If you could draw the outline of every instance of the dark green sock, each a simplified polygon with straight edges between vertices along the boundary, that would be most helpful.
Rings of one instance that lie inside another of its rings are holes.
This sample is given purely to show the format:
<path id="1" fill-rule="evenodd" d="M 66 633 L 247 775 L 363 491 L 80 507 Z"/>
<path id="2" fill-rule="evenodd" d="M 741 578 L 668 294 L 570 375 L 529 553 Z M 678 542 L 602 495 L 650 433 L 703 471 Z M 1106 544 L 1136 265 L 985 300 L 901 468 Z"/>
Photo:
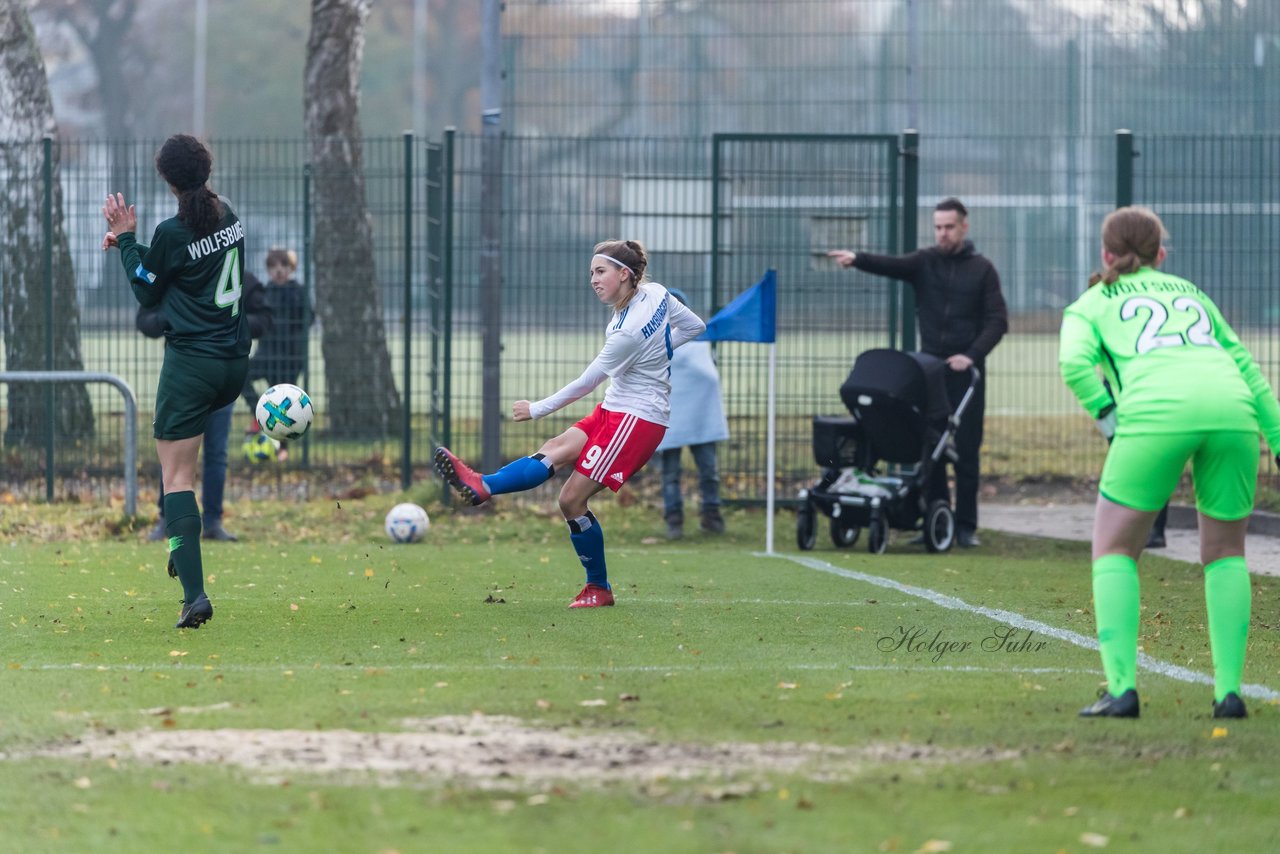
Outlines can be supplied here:
<path id="1" fill-rule="evenodd" d="M 1099 647 L 1110 694 L 1116 697 L 1136 686 L 1136 664 L 1140 614 L 1139 581 L 1135 560 L 1123 555 L 1109 554 L 1095 559 L 1092 569 L 1094 604 Z"/>
<path id="2" fill-rule="evenodd" d="M 1215 701 L 1220 702 L 1229 691 L 1239 694 L 1245 660 L 1251 609 L 1251 584 L 1244 556 L 1232 556 L 1215 561 L 1204 567 L 1207 615 L 1215 679 Z"/>
<path id="3" fill-rule="evenodd" d="M 193 490 L 177 493 L 166 493 L 163 498 L 169 556 L 173 563 L 184 592 L 184 601 L 190 603 L 203 592 L 203 572 L 200 540 L 202 528 L 200 513 Z"/>

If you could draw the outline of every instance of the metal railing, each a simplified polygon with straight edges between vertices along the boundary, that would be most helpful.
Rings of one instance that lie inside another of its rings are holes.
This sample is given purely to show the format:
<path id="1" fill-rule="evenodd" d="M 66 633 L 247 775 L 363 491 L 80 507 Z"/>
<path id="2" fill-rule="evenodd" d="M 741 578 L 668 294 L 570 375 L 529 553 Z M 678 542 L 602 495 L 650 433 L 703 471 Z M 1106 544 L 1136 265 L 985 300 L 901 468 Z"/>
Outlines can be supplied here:
<path id="1" fill-rule="evenodd" d="M 124 400 L 125 411 L 124 434 L 124 453 L 125 517 L 133 517 L 136 513 L 138 488 L 137 477 L 137 407 L 136 396 L 127 382 L 114 374 L 98 372 L 74 371 L 0 371 L 0 383 L 28 382 L 33 383 L 82 383 L 97 382 L 112 385 L 120 391 Z M 46 499 L 52 503 L 54 497 L 54 461 L 50 452 L 46 460 Z"/>

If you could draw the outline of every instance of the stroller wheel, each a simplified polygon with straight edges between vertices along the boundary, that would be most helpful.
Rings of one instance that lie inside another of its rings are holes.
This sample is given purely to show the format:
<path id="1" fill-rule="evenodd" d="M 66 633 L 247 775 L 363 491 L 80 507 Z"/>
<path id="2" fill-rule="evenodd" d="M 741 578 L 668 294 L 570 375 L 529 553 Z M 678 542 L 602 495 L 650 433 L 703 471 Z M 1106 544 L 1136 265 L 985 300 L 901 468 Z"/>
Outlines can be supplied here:
<path id="1" fill-rule="evenodd" d="M 948 550 L 953 546 L 955 531 L 955 520 L 954 513 L 948 502 L 941 500 L 936 500 L 931 503 L 925 516 L 923 536 L 927 550 L 931 552 L 943 552 Z"/>
<path id="2" fill-rule="evenodd" d="M 889 530 L 887 521 L 882 517 L 874 517 L 868 527 L 868 551 L 873 554 L 883 554 L 886 550 Z"/>
<path id="3" fill-rule="evenodd" d="M 797 544 L 798 548 L 805 551 L 813 549 L 816 543 L 816 511 L 812 504 L 806 502 L 799 509 L 797 513 Z"/>
<path id="4" fill-rule="evenodd" d="M 847 522 L 841 517 L 832 517 L 830 523 L 830 533 L 833 544 L 838 548 L 849 548 L 855 545 L 861 533 L 861 527 L 851 522 Z"/>

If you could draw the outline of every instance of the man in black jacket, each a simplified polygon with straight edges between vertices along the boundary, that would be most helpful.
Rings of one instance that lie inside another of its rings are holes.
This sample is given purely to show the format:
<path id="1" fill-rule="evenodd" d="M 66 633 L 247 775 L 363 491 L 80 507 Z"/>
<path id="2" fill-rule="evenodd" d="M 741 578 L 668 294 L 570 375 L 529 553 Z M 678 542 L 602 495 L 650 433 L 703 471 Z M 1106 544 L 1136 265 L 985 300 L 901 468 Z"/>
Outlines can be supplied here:
<path id="1" fill-rule="evenodd" d="M 842 250 L 828 252 L 840 265 L 907 282 L 915 291 L 918 323 L 922 351 L 946 360 L 951 369 L 946 380 L 952 408 L 956 407 L 968 386 L 970 366 L 976 366 L 982 375 L 956 435 L 956 543 L 963 548 L 977 546 L 977 503 L 985 396 L 985 358 L 1008 330 L 1007 309 L 997 272 L 989 260 L 977 252 L 968 237 L 967 208 L 956 197 L 940 201 L 933 212 L 935 246 L 902 256 L 885 256 Z M 945 466 L 939 466 L 930 488 L 930 499 L 948 497 Z"/>
<path id="2" fill-rule="evenodd" d="M 228 459 L 228 444 L 232 415 L 235 405 L 235 401 L 212 414 L 206 428 L 203 448 L 202 473 L 202 540 L 236 541 L 237 537 L 226 530 L 222 524 L 224 491 Z M 241 298 L 241 306 L 246 315 L 251 338 L 257 339 L 272 329 L 272 314 L 266 302 L 264 285 L 253 274 L 245 271 Z M 139 306 L 135 322 L 138 331 L 151 338 L 161 338 L 168 322 L 161 307 L 146 308 Z M 162 481 L 159 499 L 161 511 L 156 524 L 147 537 L 151 542 L 167 539 L 165 519 L 163 513 L 164 486 Z"/>

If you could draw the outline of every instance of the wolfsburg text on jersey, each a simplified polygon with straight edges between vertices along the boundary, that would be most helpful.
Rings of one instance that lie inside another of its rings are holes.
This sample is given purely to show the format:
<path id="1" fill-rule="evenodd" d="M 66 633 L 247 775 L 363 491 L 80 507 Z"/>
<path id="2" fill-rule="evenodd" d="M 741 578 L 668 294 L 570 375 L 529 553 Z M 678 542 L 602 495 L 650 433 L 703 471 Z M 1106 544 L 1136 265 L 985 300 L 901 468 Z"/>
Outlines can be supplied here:
<path id="1" fill-rule="evenodd" d="M 233 224 L 197 241 L 188 244 L 187 251 L 193 261 L 222 248 L 231 246 L 236 242 L 244 239 L 244 232 L 242 224 L 238 221 Z"/>

